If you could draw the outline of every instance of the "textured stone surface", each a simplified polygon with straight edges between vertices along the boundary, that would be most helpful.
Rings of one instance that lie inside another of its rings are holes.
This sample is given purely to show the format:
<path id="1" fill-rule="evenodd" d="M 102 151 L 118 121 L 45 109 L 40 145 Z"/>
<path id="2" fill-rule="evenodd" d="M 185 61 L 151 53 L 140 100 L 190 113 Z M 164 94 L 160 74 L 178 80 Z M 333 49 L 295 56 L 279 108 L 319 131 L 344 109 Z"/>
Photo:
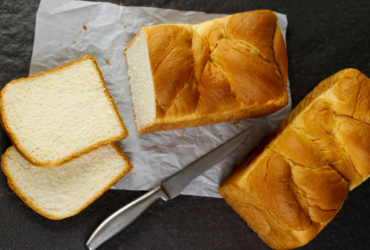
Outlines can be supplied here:
<path id="1" fill-rule="evenodd" d="M 209 13 L 233 13 L 257 9 L 271 9 L 288 15 L 289 24 L 287 37 L 288 41 L 289 71 L 294 106 L 323 79 L 344 68 L 353 67 L 370 76 L 370 36 L 369 32 L 370 22 L 368 15 L 370 8 L 369 0 L 347 1 L 342 0 L 332 1 L 317 0 L 313 1 L 243 0 L 159 0 L 149 1 L 139 0 L 115 1 L 110 1 L 126 5 L 147 6 L 202 11 Z M 102 249 L 269 249 L 235 212 L 221 199 L 181 196 L 166 203 L 161 201 L 157 203 L 136 223 L 124 233 L 104 245 Z M 78 215 L 61 221 L 52 221 L 40 216 L 27 207 L 10 189 L 3 174 L 0 174 L 0 249 L 81 249 L 89 236 L 99 223 L 118 208 L 142 194 L 142 192 L 115 191 L 111 190 Z M 11 80 L 27 76 L 31 57 L 34 33 L 35 18 L 39 0 L 26 0 L 10 1 L 0 0 L 0 89 Z M 331 223 L 311 242 L 300 249 L 369 249 L 370 241 L 370 180 L 350 193 L 342 209 Z M 2 129 L 0 129 L 0 153 L 3 154 L 10 143 Z"/>

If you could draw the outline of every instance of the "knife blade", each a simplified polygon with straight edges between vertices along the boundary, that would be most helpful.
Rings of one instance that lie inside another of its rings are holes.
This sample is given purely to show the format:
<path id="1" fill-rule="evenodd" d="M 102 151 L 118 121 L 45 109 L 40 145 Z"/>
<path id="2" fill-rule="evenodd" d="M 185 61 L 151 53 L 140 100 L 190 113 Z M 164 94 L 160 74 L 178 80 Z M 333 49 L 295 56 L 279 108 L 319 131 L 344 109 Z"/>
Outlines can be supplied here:
<path id="1" fill-rule="evenodd" d="M 178 172 L 167 179 L 159 186 L 121 208 L 106 219 L 97 227 L 88 240 L 86 244 L 87 248 L 91 250 L 95 250 L 104 243 L 121 232 L 126 229 L 136 221 L 153 203 L 160 199 L 162 199 L 166 201 L 177 197 L 186 186 L 194 179 L 222 160 L 242 143 L 246 139 L 253 129 L 253 126 L 233 138 L 225 143 Z"/>

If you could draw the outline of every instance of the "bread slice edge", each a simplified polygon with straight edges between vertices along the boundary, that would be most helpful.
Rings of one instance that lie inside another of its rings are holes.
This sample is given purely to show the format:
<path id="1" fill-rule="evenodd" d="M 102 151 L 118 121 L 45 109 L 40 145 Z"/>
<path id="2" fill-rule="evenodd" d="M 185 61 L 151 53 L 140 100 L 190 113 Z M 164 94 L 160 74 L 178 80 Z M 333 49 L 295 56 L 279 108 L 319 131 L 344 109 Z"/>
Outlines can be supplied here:
<path id="1" fill-rule="evenodd" d="M 15 182 L 13 181 L 12 176 L 9 172 L 5 159 L 10 150 L 11 150 L 12 146 L 8 148 L 1 158 L 1 168 L 4 174 L 7 178 L 8 184 L 11 189 L 15 192 L 24 203 L 37 213 L 49 219 L 54 220 L 60 220 L 69 217 L 73 216 L 79 213 L 99 198 L 130 171 L 134 167 L 124 154 L 115 143 L 111 143 L 111 144 L 127 165 L 128 167 L 122 171 L 119 175 L 100 191 L 91 199 L 75 212 L 67 214 L 64 216 L 56 216 L 44 211 L 36 205 L 29 199 L 22 192 L 17 186 Z"/>

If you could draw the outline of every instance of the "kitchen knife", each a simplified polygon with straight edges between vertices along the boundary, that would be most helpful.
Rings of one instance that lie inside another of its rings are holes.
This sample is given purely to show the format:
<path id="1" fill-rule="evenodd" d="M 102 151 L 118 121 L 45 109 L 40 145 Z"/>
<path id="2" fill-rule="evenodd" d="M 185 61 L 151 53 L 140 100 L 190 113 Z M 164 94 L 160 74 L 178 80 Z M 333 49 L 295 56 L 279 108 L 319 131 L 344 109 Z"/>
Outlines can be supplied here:
<path id="1" fill-rule="evenodd" d="M 99 225 L 87 241 L 86 246 L 91 250 L 96 250 L 101 245 L 127 228 L 131 225 L 155 202 L 160 199 L 162 199 L 166 201 L 177 197 L 186 186 L 194 179 L 222 160 L 231 152 L 239 146 L 247 137 L 251 133 L 253 126 L 248 129 L 196 161 L 167 179 L 159 186 L 148 192 L 120 209 L 111 215 Z"/>

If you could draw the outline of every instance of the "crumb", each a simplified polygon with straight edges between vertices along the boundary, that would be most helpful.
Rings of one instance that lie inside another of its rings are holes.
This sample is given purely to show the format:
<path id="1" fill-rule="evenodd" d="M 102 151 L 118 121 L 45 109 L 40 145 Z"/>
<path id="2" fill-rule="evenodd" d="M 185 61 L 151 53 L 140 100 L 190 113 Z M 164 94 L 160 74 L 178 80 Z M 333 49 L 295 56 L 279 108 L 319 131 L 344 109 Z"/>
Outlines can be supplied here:
<path id="1" fill-rule="evenodd" d="M 184 133 L 183 131 L 181 137 L 183 137 Z"/>
<path id="2" fill-rule="evenodd" d="M 68 48 L 66 48 L 67 53 L 68 52 Z"/>
<path id="3" fill-rule="evenodd" d="M 123 21 L 120 23 L 123 24 Z"/>
<path id="4" fill-rule="evenodd" d="M 62 47 L 62 45 L 58 45 L 61 47 Z"/>
<path id="5" fill-rule="evenodd" d="M 74 40 L 73 43 L 76 43 L 76 40 Z"/>
<path id="6" fill-rule="evenodd" d="M 234 121 L 233 124 L 235 125 L 237 125 L 241 122 L 238 121 Z"/>
<path id="7" fill-rule="evenodd" d="M 159 145 L 159 144 L 160 143 L 156 144 Z"/>
<path id="8" fill-rule="evenodd" d="M 61 24 L 61 22 L 58 23 Z"/>
<path id="9" fill-rule="evenodd" d="M 215 187 L 217 190 L 219 186 L 215 186 Z"/>
<path id="10" fill-rule="evenodd" d="M 236 168 L 236 163 L 235 163 L 231 165 L 228 167 L 233 170 Z"/>
<path id="11" fill-rule="evenodd" d="M 121 4 L 120 2 L 120 6 L 123 6 L 122 2 Z"/>
<path id="12" fill-rule="evenodd" d="M 126 28 L 126 25 L 123 27 Z"/>
<path id="13" fill-rule="evenodd" d="M 109 59 L 105 59 L 106 62 L 109 63 L 110 63 L 110 60 Z"/>
<path id="14" fill-rule="evenodd" d="M 87 28 L 84 24 L 83 26 L 83 29 L 86 30 L 87 30 Z"/>
<path id="15" fill-rule="evenodd" d="M 135 177 L 137 174 L 137 172 L 135 172 Z"/>
<path id="16" fill-rule="evenodd" d="M 202 134 L 203 132 L 204 131 L 199 132 Z"/>
<path id="17" fill-rule="evenodd" d="M 73 54 L 76 55 L 76 53 Z"/>
<path id="18" fill-rule="evenodd" d="M 220 138 L 222 139 L 222 134 L 220 134 Z"/>

